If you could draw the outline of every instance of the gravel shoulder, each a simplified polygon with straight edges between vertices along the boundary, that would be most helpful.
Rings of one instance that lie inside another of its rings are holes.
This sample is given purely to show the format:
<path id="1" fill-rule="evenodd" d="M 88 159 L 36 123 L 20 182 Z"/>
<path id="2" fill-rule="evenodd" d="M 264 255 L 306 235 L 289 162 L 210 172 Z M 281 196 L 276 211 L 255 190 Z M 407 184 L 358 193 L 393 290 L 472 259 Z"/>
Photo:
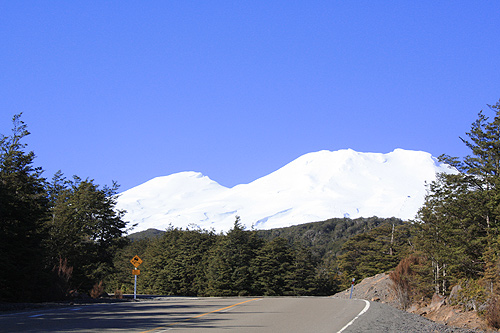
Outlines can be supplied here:
<path id="1" fill-rule="evenodd" d="M 457 328 L 451 327 L 434 322 L 418 315 L 399 310 L 386 304 L 375 302 L 370 302 L 370 307 L 367 312 L 362 315 L 343 332 L 347 332 L 351 333 L 358 332 L 392 332 L 396 333 L 405 332 L 455 332 L 464 333 L 468 332 L 472 333 L 485 331 Z"/>
<path id="2" fill-rule="evenodd" d="M 362 280 L 362 281 L 354 286 L 352 298 L 370 301 L 370 307 L 368 311 L 360 317 L 350 326 L 343 332 L 485 332 L 477 327 L 483 327 L 478 323 L 474 323 L 477 325 L 471 325 L 471 319 L 464 313 L 459 313 L 450 307 L 435 303 L 435 310 L 431 304 L 426 308 L 421 308 L 426 311 L 428 316 L 432 314 L 430 317 L 437 321 L 433 321 L 418 314 L 399 310 L 399 304 L 395 298 L 391 290 L 391 283 L 388 274 L 383 273 Z M 350 294 L 350 288 L 335 294 L 334 297 L 343 298 L 349 298 Z"/>

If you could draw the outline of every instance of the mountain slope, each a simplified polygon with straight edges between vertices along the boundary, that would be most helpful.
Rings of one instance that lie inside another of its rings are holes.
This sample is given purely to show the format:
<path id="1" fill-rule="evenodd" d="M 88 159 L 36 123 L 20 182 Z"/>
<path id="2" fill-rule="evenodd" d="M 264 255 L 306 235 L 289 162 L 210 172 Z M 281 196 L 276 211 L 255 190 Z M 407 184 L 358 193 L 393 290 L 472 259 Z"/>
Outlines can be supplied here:
<path id="1" fill-rule="evenodd" d="M 122 193 L 118 200 L 117 208 L 128 210 L 124 220 L 139 224 L 134 232 L 150 228 L 165 229 L 171 224 L 177 227 L 195 226 L 208 229 L 227 230 L 232 227 L 236 215 L 240 216 L 244 224 L 260 229 L 268 229 L 324 220 L 335 217 L 398 217 L 406 220 L 414 217 L 419 207 L 423 204 L 426 191 L 425 184 L 434 180 L 436 172 L 457 172 L 448 166 L 439 162 L 428 153 L 398 149 L 388 154 L 372 153 L 361 153 L 349 149 L 336 151 L 320 151 L 304 155 L 272 173 L 247 184 L 238 185 L 232 188 L 225 188 L 201 173 L 185 172 L 156 178 Z"/>

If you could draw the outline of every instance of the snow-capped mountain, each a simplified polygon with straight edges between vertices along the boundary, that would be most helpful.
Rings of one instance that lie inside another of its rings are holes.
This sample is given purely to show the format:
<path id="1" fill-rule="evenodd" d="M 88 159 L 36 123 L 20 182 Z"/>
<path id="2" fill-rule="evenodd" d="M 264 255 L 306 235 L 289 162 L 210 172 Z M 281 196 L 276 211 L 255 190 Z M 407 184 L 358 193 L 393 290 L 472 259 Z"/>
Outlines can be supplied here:
<path id="1" fill-rule="evenodd" d="M 196 226 L 205 229 L 213 228 L 218 231 L 227 231 L 233 226 L 236 215 L 240 216 L 242 223 L 248 227 L 253 226 L 257 229 L 268 229 L 324 220 L 335 217 L 398 217 L 404 219 L 413 219 L 424 201 L 427 183 L 433 182 L 438 172 L 457 173 L 455 169 L 439 162 L 427 152 L 397 149 L 390 153 L 361 153 L 348 149 L 336 151 L 322 151 L 306 154 L 268 175 L 249 183 L 227 188 L 198 172 L 183 172 L 156 178 L 122 193 L 118 199 L 117 208 L 127 210 L 124 220 L 139 224 L 133 232 L 153 228 L 163 230 L 170 225 L 183 228 Z"/>

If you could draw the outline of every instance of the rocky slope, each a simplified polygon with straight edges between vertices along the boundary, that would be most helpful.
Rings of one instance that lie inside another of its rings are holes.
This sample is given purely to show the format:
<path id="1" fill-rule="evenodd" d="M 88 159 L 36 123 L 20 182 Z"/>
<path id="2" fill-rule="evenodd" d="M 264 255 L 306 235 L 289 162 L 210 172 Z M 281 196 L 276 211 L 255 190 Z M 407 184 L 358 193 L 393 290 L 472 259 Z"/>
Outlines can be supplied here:
<path id="1" fill-rule="evenodd" d="M 388 320 L 395 320 L 398 318 L 413 321 L 419 316 L 429 319 L 434 324 L 418 321 L 420 325 L 427 327 L 425 332 L 483 332 L 487 330 L 485 322 L 479 317 L 475 311 L 469 311 L 465 312 L 456 307 L 448 305 L 445 298 L 436 295 L 429 304 L 424 303 L 413 305 L 404 316 L 399 309 L 399 303 L 392 292 L 391 287 L 391 281 L 388 274 L 383 273 L 372 277 L 366 278 L 354 286 L 352 298 L 363 299 L 374 302 L 385 304 L 391 307 L 385 307 L 385 312 L 384 317 L 393 318 Z M 350 292 L 350 288 L 335 295 L 334 297 L 349 298 Z M 403 323 L 394 323 L 394 325 L 403 325 L 399 328 L 405 327 Z M 375 308 L 382 312 L 380 305 Z"/>

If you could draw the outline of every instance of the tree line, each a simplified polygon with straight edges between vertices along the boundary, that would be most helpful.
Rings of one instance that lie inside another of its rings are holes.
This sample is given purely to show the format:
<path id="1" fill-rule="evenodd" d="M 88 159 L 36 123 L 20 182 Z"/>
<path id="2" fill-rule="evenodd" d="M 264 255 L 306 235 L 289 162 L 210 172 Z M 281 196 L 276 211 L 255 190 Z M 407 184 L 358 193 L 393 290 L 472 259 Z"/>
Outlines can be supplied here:
<path id="1" fill-rule="evenodd" d="M 108 285 L 129 294 L 133 289 L 130 260 L 135 254 L 144 259 L 137 289 L 143 293 L 193 296 L 290 295 L 331 295 L 348 286 L 353 277 L 358 280 L 394 268 L 407 252 L 403 251 L 409 224 L 395 218 L 386 219 L 374 217 L 353 219 L 341 218 L 270 230 L 246 230 L 237 216 L 234 227 L 226 233 L 195 229 L 187 230 L 171 227 L 162 232 L 152 229 L 131 235 L 133 242 L 117 252 L 114 265 L 119 269 L 110 279 Z"/>
<path id="2" fill-rule="evenodd" d="M 257 236 L 256 231 L 246 230 L 237 216 L 232 229 L 225 233 L 217 233 L 199 229 L 187 230 L 171 227 L 160 237 L 133 242 L 116 256 L 117 263 L 125 263 L 117 274 L 112 278 L 115 288 L 130 292 L 132 288 L 130 281 L 131 265 L 127 263 L 135 253 L 145 260 L 141 267 L 139 291 L 151 294 L 195 296 L 232 296 L 255 295 L 308 295 L 329 294 L 336 287 L 317 274 L 315 262 L 307 248 L 291 244 L 282 237 L 267 241 Z"/>
<path id="3" fill-rule="evenodd" d="M 493 303 L 498 304 L 498 296 L 500 292 L 500 102 L 488 106 L 494 115 L 491 119 L 483 111 L 479 112 L 477 119 L 461 141 L 470 149 L 470 155 L 460 158 L 443 155 L 438 159 L 456 168 L 458 174 L 439 174 L 436 181 L 430 185 L 424 204 L 413 223 L 414 227 L 411 252 L 397 270 L 401 277 L 393 279 L 399 283 L 405 280 L 399 287 L 406 287 L 403 303 L 409 304 L 423 297 L 430 297 L 434 294 L 449 295 L 454 287 L 459 287 L 452 301 L 468 309 L 473 309 L 485 312 Z M 500 305 L 493 310 L 499 315 L 497 327 L 500 327 Z"/>
<path id="4" fill-rule="evenodd" d="M 115 210 L 118 186 L 115 182 L 111 187 L 96 185 L 92 179 L 83 179 L 76 176 L 67 180 L 61 172 L 57 172 L 50 181 L 42 176 L 43 168 L 34 166 L 35 153 L 27 150 L 23 140 L 30 134 L 19 113 L 13 117 L 12 133 L 8 136 L 0 135 L 0 247 L 2 270 L 0 277 L 0 301 L 36 301 L 60 299 L 68 296 L 71 291 L 89 291 L 98 282 L 103 280 L 114 270 L 113 257 L 117 249 L 122 247 L 127 243 L 123 237 L 127 224 L 122 220 L 123 212 Z"/>

